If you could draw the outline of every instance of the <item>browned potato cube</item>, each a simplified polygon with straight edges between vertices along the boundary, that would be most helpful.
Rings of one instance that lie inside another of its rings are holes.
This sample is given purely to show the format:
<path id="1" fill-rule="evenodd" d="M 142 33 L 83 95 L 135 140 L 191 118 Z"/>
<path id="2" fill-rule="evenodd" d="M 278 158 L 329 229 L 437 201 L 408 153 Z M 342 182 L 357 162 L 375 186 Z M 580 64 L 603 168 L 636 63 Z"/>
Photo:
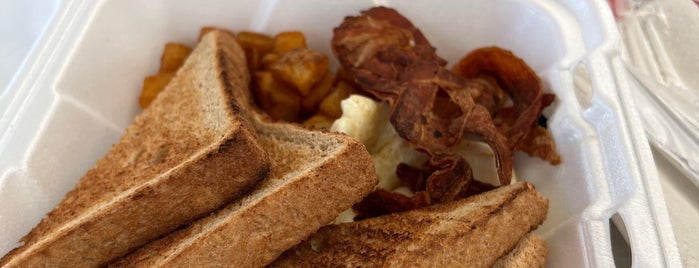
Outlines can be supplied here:
<path id="1" fill-rule="evenodd" d="M 191 48 L 185 45 L 176 43 L 167 43 L 164 48 L 163 53 L 161 57 L 160 73 L 176 72 L 184 62 L 190 53 L 191 52 Z"/>
<path id="2" fill-rule="evenodd" d="M 296 122 L 299 120 L 299 116 L 298 112 L 294 112 L 294 108 L 299 106 L 294 106 L 289 103 L 284 103 L 269 107 L 265 110 L 273 119 L 288 122 Z"/>
<path id="3" fill-rule="evenodd" d="M 268 53 L 263 56 L 261 60 L 261 64 L 260 68 L 264 69 L 265 70 L 270 70 L 272 65 L 278 61 L 280 57 L 279 56 L 278 54 L 274 53 Z"/>
<path id="4" fill-rule="evenodd" d="M 262 34 L 251 32 L 244 31 L 239 33 L 236 37 L 237 42 L 239 43 L 245 52 L 247 60 L 249 70 L 253 72 L 261 68 L 261 61 L 264 56 L 271 51 L 274 45 L 274 40 L 269 36 Z"/>
<path id="5" fill-rule="evenodd" d="M 236 37 L 237 42 L 239 43 L 244 50 L 257 50 L 260 55 L 268 54 L 273 49 L 275 40 L 271 37 L 263 34 L 245 31 L 241 31 Z"/>
<path id="6" fill-rule="evenodd" d="M 274 39 L 274 46 L 273 51 L 276 53 L 281 55 L 289 51 L 299 48 L 306 48 L 306 42 L 305 37 L 302 32 L 296 31 L 290 32 L 283 32 L 276 35 Z"/>
<path id="7" fill-rule="evenodd" d="M 167 85 L 170 81 L 174 75 L 173 73 L 160 73 L 155 75 L 146 77 L 144 80 L 141 94 L 139 98 L 139 104 L 143 109 L 147 108 L 150 104 L 155 98 Z"/>
<path id="8" fill-rule="evenodd" d="M 255 82 L 254 93 L 258 99 L 258 103 L 262 109 L 266 112 L 274 119 L 292 122 L 296 122 L 298 119 L 300 111 L 300 97 L 295 90 L 276 80 L 271 72 L 267 71 L 259 71 L 254 74 Z"/>
<path id="9" fill-rule="evenodd" d="M 352 86 L 347 83 L 341 80 L 333 89 L 321 102 L 318 108 L 319 112 L 332 118 L 338 118 L 342 116 L 341 101 L 347 98 L 352 90 Z"/>
<path id="10" fill-rule="evenodd" d="M 252 79 L 252 85 L 251 89 L 256 102 L 260 108 L 264 109 L 273 105 L 271 98 L 271 92 L 276 86 L 276 82 L 270 72 L 258 71 L 253 74 Z"/>
<path id="11" fill-rule="evenodd" d="M 261 58 L 262 60 L 262 56 L 261 54 L 258 50 L 254 49 L 252 50 L 246 51 L 246 58 L 249 72 L 253 72 L 261 69 L 262 65 Z"/>
<path id="12" fill-rule="evenodd" d="M 335 80 L 335 76 L 331 72 L 327 72 L 323 79 L 321 80 L 313 86 L 307 95 L 303 96 L 302 101 L 302 107 L 307 113 L 312 114 L 316 113 L 318 106 L 323 99 L 328 95 L 332 88 L 333 84 Z"/>
<path id="13" fill-rule="evenodd" d="M 312 129 L 329 129 L 332 124 L 334 120 L 331 118 L 325 115 L 321 114 L 316 114 L 305 120 L 302 124 L 306 127 Z"/>
<path id="14" fill-rule="evenodd" d="M 280 59 L 273 64 L 270 68 L 274 75 L 285 82 L 295 87 L 299 92 L 303 96 L 307 95 L 314 84 L 323 78 L 328 71 L 329 67 L 329 60 L 327 56 L 319 52 L 304 48 L 290 51 L 282 55 Z"/>

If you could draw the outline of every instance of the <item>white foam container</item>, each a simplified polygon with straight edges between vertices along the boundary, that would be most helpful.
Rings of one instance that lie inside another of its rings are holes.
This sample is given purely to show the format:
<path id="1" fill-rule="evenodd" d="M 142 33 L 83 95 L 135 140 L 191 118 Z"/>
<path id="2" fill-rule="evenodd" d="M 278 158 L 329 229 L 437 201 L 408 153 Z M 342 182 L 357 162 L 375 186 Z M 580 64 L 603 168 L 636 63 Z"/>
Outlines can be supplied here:
<path id="1" fill-rule="evenodd" d="M 495 45 L 511 50 L 528 62 L 543 79 L 545 90 L 556 94 L 558 100 L 544 112 L 550 117 L 548 123 L 564 162 L 556 167 L 520 154 L 515 156 L 515 167 L 519 179 L 533 182 L 539 191 L 551 201 L 547 220 L 537 231 L 548 241 L 550 248 L 548 267 L 614 267 L 609 221 L 614 216 L 626 228 L 634 267 L 677 267 L 681 264 L 651 153 L 630 93 L 625 71 L 619 58 L 620 40 L 611 13 L 603 0 L 583 0 L 363 1 L 274 1 L 208 1 L 68 0 L 58 2 L 54 16 L 8 87 L 0 92 L 0 103 L 6 104 L 0 118 L 0 254 L 6 253 L 71 189 L 79 178 L 117 141 L 134 116 L 140 112 L 137 101 L 143 77 L 157 71 L 162 45 L 170 40 L 194 45 L 199 28 L 208 25 L 224 27 L 235 31 L 246 30 L 274 33 L 286 30 L 302 30 L 308 38 L 308 45 L 329 54 L 330 31 L 345 17 L 377 4 L 395 7 L 421 29 L 442 56 L 453 63 L 473 48 Z M 589 78 L 588 90 L 575 85 L 574 72 L 582 66 Z"/>

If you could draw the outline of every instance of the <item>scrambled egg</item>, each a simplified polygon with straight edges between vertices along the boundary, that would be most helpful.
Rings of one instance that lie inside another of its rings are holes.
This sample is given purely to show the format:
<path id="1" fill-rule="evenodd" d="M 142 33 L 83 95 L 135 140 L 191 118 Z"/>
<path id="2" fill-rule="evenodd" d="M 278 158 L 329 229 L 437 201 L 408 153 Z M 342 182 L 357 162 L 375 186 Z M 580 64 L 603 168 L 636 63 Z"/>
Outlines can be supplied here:
<path id="1" fill-rule="evenodd" d="M 343 115 L 332 124 L 331 130 L 345 133 L 359 140 L 364 144 L 371 155 L 378 175 L 380 179 L 378 187 L 387 190 L 394 190 L 400 183 L 395 173 L 396 166 L 402 162 L 419 167 L 428 159 L 427 155 L 410 148 L 408 144 L 398 135 L 389 121 L 389 115 L 390 109 L 385 103 L 381 103 L 360 95 L 353 95 L 341 102 L 341 106 Z"/>
<path id="2" fill-rule="evenodd" d="M 429 158 L 426 154 L 412 149 L 395 131 L 389 120 L 390 108 L 385 104 L 360 95 L 352 95 L 341 102 L 341 106 L 343 115 L 332 124 L 330 130 L 342 132 L 359 140 L 364 144 L 371 155 L 380 181 L 377 187 L 383 189 L 408 195 L 412 195 L 409 189 L 401 184 L 395 172 L 398 163 L 406 163 L 412 166 L 419 167 Z M 495 162 L 494 154 L 486 143 L 476 141 L 464 140 L 454 150 L 468 162 L 472 169 L 474 177 L 481 181 L 497 185 L 499 184 Z M 336 223 L 353 221 L 354 213 L 350 209 L 342 213 L 336 220 Z"/>

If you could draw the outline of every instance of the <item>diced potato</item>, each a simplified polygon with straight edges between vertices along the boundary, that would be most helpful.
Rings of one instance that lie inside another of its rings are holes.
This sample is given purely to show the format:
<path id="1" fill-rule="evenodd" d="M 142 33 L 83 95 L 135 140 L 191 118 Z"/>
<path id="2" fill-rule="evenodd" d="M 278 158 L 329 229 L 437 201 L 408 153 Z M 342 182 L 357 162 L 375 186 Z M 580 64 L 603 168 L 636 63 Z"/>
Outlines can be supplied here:
<path id="1" fill-rule="evenodd" d="M 302 107 L 305 111 L 311 114 L 315 113 L 321 101 L 328 95 L 332 88 L 333 84 L 335 80 L 335 76 L 331 72 L 327 72 L 323 79 L 321 80 L 313 86 L 307 95 L 303 96 L 301 101 Z"/>
<path id="2" fill-rule="evenodd" d="M 273 119 L 294 122 L 298 120 L 301 108 L 300 103 L 300 97 L 295 90 L 294 90 L 274 79 L 274 77 L 272 73 L 268 71 L 259 71 L 255 73 L 254 94 L 258 100 L 258 103 L 262 109 L 270 115 Z"/>
<path id="3" fill-rule="evenodd" d="M 278 54 L 274 53 L 268 53 L 263 56 L 261 60 L 261 65 L 260 67 L 265 70 L 270 70 L 272 65 L 278 61 L 280 57 L 279 56 Z"/>
<path id="4" fill-rule="evenodd" d="M 333 89 L 321 102 L 318 109 L 319 112 L 328 116 L 331 118 L 339 118 L 342 114 L 342 110 L 340 105 L 341 101 L 347 98 L 352 90 L 352 86 L 347 83 L 341 80 Z"/>
<path id="5" fill-rule="evenodd" d="M 321 114 L 316 114 L 305 120 L 302 124 L 306 127 L 312 129 L 329 129 L 332 124 L 334 120 L 331 118 L 325 115 Z"/>
<path id="6" fill-rule="evenodd" d="M 323 78 L 328 71 L 329 67 L 329 60 L 327 56 L 319 52 L 304 48 L 290 51 L 282 55 L 280 59 L 273 64 L 270 68 L 274 75 L 287 83 L 294 86 L 299 92 L 303 96 L 307 95 L 314 84 Z"/>
<path id="7" fill-rule="evenodd" d="M 246 58 L 249 72 L 253 72 L 261 69 L 262 68 L 262 64 L 261 59 L 262 59 L 262 55 L 258 50 L 252 49 L 254 50 L 247 51 L 246 54 Z"/>
<path id="8" fill-rule="evenodd" d="M 181 67 L 190 53 L 192 49 L 186 45 L 175 43 L 167 43 L 164 48 L 163 53 L 161 57 L 160 73 L 164 73 L 175 72 Z"/>
<path id="9" fill-rule="evenodd" d="M 274 44 L 273 51 L 276 53 L 281 55 L 289 51 L 299 48 L 306 48 L 306 42 L 305 37 L 302 32 L 296 31 L 290 32 L 283 32 L 276 35 L 274 39 Z"/>
<path id="10" fill-rule="evenodd" d="M 259 71 L 254 73 L 252 77 L 253 81 L 251 89 L 257 104 L 264 110 L 264 109 L 273 105 L 271 101 L 271 92 L 274 88 L 277 82 L 274 79 L 273 75 L 269 72 Z"/>
<path id="11" fill-rule="evenodd" d="M 244 31 L 239 33 L 236 37 L 237 42 L 239 43 L 245 52 L 249 70 L 253 72 L 262 68 L 262 58 L 271 51 L 274 45 L 274 40 L 272 37 L 262 34 L 251 32 Z"/>
<path id="12" fill-rule="evenodd" d="M 160 73 L 155 75 L 146 77 L 144 80 L 141 94 L 139 98 L 139 103 L 142 109 L 146 109 L 155 98 L 167 85 L 173 77 L 175 73 Z"/>
<path id="13" fill-rule="evenodd" d="M 286 87 L 281 87 L 276 90 L 272 91 L 270 96 L 273 104 L 271 107 L 267 107 L 266 111 L 273 118 L 277 120 L 281 120 L 289 122 L 298 122 L 300 113 L 300 97 L 293 90 Z"/>
<path id="14" fill-rule="evenodd" d="M 260 55 L 268 54 L 274 48 L 275 41 L 272 37 L 263 34 L 245 31 L 241 31 L 236 37 L 237 42 L 239 43 L 244 50 L 257 50 Z"/>

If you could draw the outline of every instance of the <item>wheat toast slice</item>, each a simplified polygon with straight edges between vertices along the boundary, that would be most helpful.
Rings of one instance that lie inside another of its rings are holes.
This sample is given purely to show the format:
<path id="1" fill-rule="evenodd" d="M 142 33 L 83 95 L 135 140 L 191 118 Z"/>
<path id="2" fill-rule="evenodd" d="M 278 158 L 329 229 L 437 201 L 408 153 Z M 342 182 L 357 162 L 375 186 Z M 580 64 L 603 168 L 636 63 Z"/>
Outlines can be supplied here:
<path id="1" fill-rule="evenodd" d="M 538 235 L 532 232 L 525 236 L 520 240 L 515 248 L 505 255 L 499 258 L 497 262 L 493 266 L 493 268 L 522 268 L 545 267 L 546 260 L 548 252 L 548 246 L 544 240 Z"/>
<path id="2" fill-rule="evenodd" d="M 545 219 L 549 201 L 537 193 L 532 184 L 525 182 L 520 182 L 468 198 L 401 213 L 396 213 L 360 221 L 324 227 L 308 239 L 281 255 L 270 267 L 463 267 L 490 267 L 503 255 L 511 251 L 522 237 L 539 226 Z"/>
<path id="3" fill-rule="evenodd" d="M 267 155 L 257 141 L 253 126 L 241 113 L 240 106 L 226 75 L 222 75 L 226 62 L 217 54 L 209 52 L 210 46 L 197 46 L 171 82 L 146 110 L 135 118 L 118 143 L 112 146 L 105 157 L 97 162 L 55 208 L 21 241 L 23 245 L 13 250 L 0 260 L 1 267 L 35 267 L 40 266 L 63 267 L 88 267 L 102 265 L 134 249 L 218 208 L 233 199 L 246 193 L 268 174 L 270 163 Z"/>
<path id="4" fill-rule="evenodd" d="M 360 200 L 374 188 L 378 181 L 371 158 L 366 149 L 360 142 L 343 134 L 308 130 L 294 124 L 273 122 L 256 108 L 248 91 L 240 91 L 239 95 L 248 106 L 240 107 L 247 112 L 259 136 L 259 141 L 269 154 L 272 164 L 269 176 L 258 185 L 253 192 L 185 228 L 147 245 L 113 264 L 114 267 L 182 267 L 201 266 L 256 267 L 267 265 L 286 250 L 297 244 L 321 227 L 330 223 L 341 212 Z M 213 31 L 205 36 L 202 42 L 213 46 L 230 60 L 229 76 L 234 84 L 248 84 L 249 78 L 243 52 L 234 39 L 218 31 Z"/>

